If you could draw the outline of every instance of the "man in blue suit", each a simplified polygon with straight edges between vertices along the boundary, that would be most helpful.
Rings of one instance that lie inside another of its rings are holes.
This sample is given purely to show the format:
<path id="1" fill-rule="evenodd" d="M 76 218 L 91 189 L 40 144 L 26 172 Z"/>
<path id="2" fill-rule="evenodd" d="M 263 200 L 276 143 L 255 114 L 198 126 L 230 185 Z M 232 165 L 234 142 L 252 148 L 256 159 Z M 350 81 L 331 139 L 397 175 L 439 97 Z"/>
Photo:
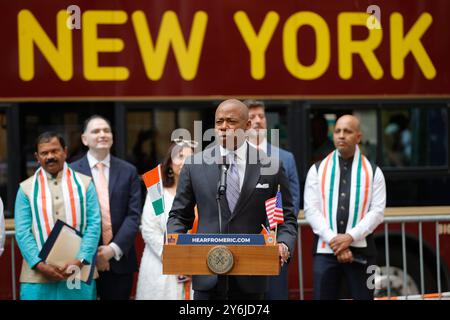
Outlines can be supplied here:
<path id="1" fill-rule="evenodd" d="M 279 157 L 283 165 L 289 181 L 289 186 L 292 197 L 295 213 L 297 217 L 299 211 L 300 193 L 299 183 L 295 159 L 292 153 L 286 150 L 277 147 L 267 142 L 267 123 L 265 113 L 265 107 L 264 102 L 255 100 L 247 100 L 243 102 L 249 107 L 249 118 L 251 122 L 251 130 L 249 132 L 249 143 L 256 148 L 265 152 L 268 156 Z M 288 266 L 286 263 L 282 268 L 279 276 L 270 277 L 269 282 L 269 290 L 266 295 L 266 299 L 275 300 L 288 300 Z"/>
<path id="2" fill-rule="evenodd" d="M 139 225 L 141 212 L 141 192 L 139 176 L 135 167 L 127 162 L 110 155 L 110 150 L 113 143 L 113 137 L 109 120 L 95 114 L 85 121 L 82 136 L 82 143 L 90 149 L 85 156 L 70 165 L 74 170 L 93 178 L 97 190 L 102 216 L 102 232 L 97 257 L 97 267 L 99 271 L 99 277 L 97 281 L 97 288 L 98 296 L 103 300 L 126 300 L 130 297 L 133 281 L 133 273 L 138 270 L 134 244 Z"/>

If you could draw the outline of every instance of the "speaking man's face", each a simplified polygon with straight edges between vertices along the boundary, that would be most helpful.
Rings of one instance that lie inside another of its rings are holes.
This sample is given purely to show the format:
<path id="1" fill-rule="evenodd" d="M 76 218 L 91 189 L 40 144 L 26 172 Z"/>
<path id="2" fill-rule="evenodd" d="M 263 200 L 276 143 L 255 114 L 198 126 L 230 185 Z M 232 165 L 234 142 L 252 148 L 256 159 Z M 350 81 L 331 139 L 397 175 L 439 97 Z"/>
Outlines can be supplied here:
<path id="1" fill-rule="evenodd" d="M 47 172 L 55 176 L 61 171 L 63 170 L 64 164 L 67 157 L 67 147 L 63 148 L 59 142 L 58 138 L 54 137 L 49 141 L 38 144 L 38 149 L 35 153 L 35 156 L 38 162 L 43 168 Z"/>
<path id="2" fill-rule="evenodd" d="M 223 103 L 217 108 L 215 116 L 215 127 L 216 135 L 219 140 L 219 143 L 225 148 L 232 150 L 237 149 L 246 139 L 245 131 L 251 127 L 251 123 L 248 117 L 246 105 L 241 105 L 241 103 L 231 101 L 227 103 Z"/>

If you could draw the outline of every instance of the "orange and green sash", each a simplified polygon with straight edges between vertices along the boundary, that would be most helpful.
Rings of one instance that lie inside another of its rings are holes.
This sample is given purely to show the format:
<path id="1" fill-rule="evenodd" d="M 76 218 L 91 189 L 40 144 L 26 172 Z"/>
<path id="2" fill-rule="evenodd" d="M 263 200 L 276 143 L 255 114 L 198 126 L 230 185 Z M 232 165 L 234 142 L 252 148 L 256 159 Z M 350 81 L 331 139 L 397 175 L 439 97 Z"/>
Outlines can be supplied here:
<path id="1" fill-rule="evenodd" d="M 36 240 L 39 249 L 40 251 L 48 237 L 54 225 L 52 196 L 48 184 L 46 172 L 40 167 L 35 173 L 33 180 L 30 199 L 32 212 L 33 228 Z M 77 176 L 75 172 L 65 163 L 63 168 L 62 185 L 66 223 L 83 233 L 86 226 L 86 195 L 85 188 L 82 181 Z"/>
<path id="2" fill-rule="evenodd" d="M 372 167 L 369 161 L 360 151 L 357 145 L 352 164 L 349 212 L 349 216 L 346 228 L 347 232 L 356 226 L 359 221 L 363 219 L 368 210 L 368 204 L 372 194 L 373 171 L 368 169 Z M 336 219 L 339 196 L 340 171 L 338 155 L 338 152 L 335 150 L 326 157 L 321 163 L 318 170 L 318 174 L 320 186 L 322 211 L 325 220 L 329 228 L 333 231 L 337 233 Z M 323 239 L 320 239 L 317 253 L 332 253 L 331 249 Z M 362 243 L 355 246 L 365 246 Z"/>

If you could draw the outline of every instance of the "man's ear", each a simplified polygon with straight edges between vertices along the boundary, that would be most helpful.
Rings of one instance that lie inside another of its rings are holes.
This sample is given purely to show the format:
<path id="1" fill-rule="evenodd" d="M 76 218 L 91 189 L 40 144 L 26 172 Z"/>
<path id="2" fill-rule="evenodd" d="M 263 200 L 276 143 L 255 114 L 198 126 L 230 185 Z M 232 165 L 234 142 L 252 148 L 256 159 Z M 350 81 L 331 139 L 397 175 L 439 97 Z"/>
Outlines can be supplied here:
<path id="1" fill-rule="evenodd" d="M 39 157 L 38 159 L 38 154 L 39 153 L 35 152 L 34 155 L 38 163 L 40 164 Z"/>
<path id="2" fill-rule="evenodd" d="M 82 133 L 81 138 L 82 142 L 84 146 L 88 146 L 87 143 L 87 139 L 85 135 L 83 134 Z"/>
<path id="3" fill-rule="evenodd" d="M 244 130 L 249 130 L 251 127 L 251 121 L 249 118 L 246 124 L 246 129 Z"/>
<path id="4" fill-rule="evenodd" d="M 362 139 L 362 134 L 360 131 L 357 136 L 357 144 L 360 144 Z"/>

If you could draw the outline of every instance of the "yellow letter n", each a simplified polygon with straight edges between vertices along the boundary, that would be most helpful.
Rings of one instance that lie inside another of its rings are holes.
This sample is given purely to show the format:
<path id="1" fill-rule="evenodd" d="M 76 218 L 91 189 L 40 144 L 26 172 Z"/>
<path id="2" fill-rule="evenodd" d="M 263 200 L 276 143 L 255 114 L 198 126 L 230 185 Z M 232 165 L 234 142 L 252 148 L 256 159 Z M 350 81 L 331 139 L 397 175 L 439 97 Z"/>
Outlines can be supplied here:
<path id="1" fill-rule="evenodd" d="M 35 69 L 34 44 L 38 48 L 58 77 L 63 81 L 67 81 L 71 79 L 73 75 L 72 42 L 72 31 L 66 25 L 68 14 L 66 10 L 58 11 L 57 18 L 56 47 L 52 42 L 37 20 L 29 10 L 24 9 L 19 12 L 18 17 L 18 43 L 19 65 L 19 77 L 24 81 L 29 81 L 33 80 L 35 73 Z"/>

